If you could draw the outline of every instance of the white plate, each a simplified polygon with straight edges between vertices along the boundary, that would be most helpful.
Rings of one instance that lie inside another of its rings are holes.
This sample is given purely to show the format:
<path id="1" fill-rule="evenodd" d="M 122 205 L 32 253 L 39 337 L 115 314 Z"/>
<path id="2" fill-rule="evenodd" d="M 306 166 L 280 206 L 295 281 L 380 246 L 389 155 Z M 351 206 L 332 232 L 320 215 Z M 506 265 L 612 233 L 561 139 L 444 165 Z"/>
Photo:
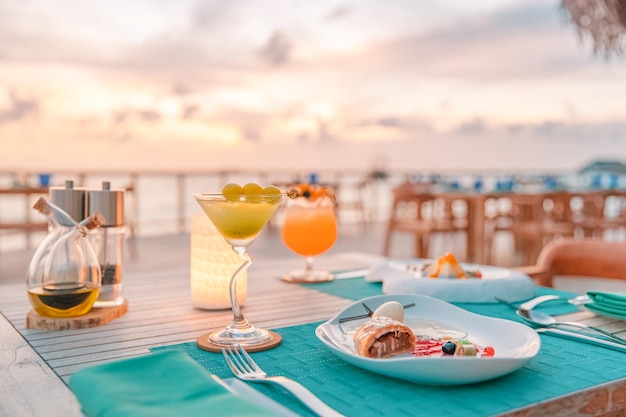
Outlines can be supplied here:
<path id="1" fill-rule="evenodd" d="M 334 354 L 352 365 L 387 376 L 420 383 L 442 385 L 456 385 L 472 383 L 488 380 L 507 374 L 518 369 L 538 354 L 541 344 L 538 334 L 532 329 L 517 322 L 475 314 L 438 299 L 426 296 L 401 294 L 392 294 L 365 298 L 347 307 L 330 320 L 317 327 L 316 335 Z M 364 319 L 339 323 L 340 318 L 357 316 L 366 313 L 362 303 L 374 310 L 382 304 L 389 301 L 396 301 L 404 305 L 414 303 L 416 307 L 406 308 L 405 313 L 405 323 L 410 326 L 412 321 L 423 320 L 436 322 L 443 327 L 461 331 L 467 334 L 466 338 L 471 342 L 481 346 L 492 346 L 495 350 L 494 357 L 415 357 L 408 354 L 384 359 L 375 359 L 358 356 L 350 339 L 354 329 L 365 321 Z"/>
<path id="2" fill-rule="evenodd" d="M 427 295 L 451 302 L 497 302 L 496 298 L 500 298 L 510 302 L 514 302 L 532 298 L 535 294 L 535 286 L 533 281 L 525 274 L 518 270 L 482 265 L 460 263 L 464 270 L 481 270 L 482 278 L 459 279 L 453 278 L 431 278 L 419 276 L 408 271 L 407 266 L 419 270 L 426 260 L 420 259 L 411 259 L 409 260 L 388 260 L 377 263 L 371 267 L 365 279 L 369 282 L 383 282 L 382 292 L 388 294 L 394 294 L 398 293 Z"/>

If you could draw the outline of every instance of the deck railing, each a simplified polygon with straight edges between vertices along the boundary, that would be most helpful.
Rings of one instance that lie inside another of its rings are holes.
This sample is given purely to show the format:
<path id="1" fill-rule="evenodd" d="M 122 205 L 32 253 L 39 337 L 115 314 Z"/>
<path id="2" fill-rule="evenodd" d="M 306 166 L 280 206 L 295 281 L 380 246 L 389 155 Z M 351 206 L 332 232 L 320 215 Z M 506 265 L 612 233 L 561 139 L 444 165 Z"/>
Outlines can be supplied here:
<path id="1" fill-rule="evenodd" d="M 181 233 L 189 230 L 190 218 L 199 208 L 193 199 L 193 193 L 218 191 L 226 182 L 273 184 L 284 186 L 299 182 L 309 182 L 313 175 L 317 182 L 331 185 L 336 188 L 340 221 L 358 221 L 365 222 L 386 220 L 391 206 L 391 188 L 406 180 L 434 181 L 451 178 L 470 187 L 478 177 L 485 186 L 492 186 L 502 175 L 530 178 L 540 178 L 541 174 L 530 172 L 448 172 L 444 175 L 433 172 L 374 170 L 322 170 L 317 172 L 288 170 L 196 170 L 181 171 L 149 170 L 136 171 L 71 170 L 47 172 L 44 176 L 51 186 L 63 186 L 67 180 L 73 180 L 75 187 L 100 188 L 102 181 L 109 181 L 112 188 L 126 189 L 126 224 L 131 234 L 138 235 L 151 235 Z M 35 243 L 34 235 L 44 233 L 41 221 L 31 209 L 37 195 L 29 190 L 40 190 L 41 173 L 26 171 L 0 171 L 0 189 L 7 191 L 0 195 L 0 223 L 11 227 L 0 228 L 0 251 L 29 247 Z"/>
<path id="2" fill-rule="evenodd" d="M 48 172 L 50 181 L 48 186 L 64 186 L 66 180 L 74 181 L 74 187 L 100 188 L 102 181 L 109 181 L 112 188 L 125 189 L 125 223 L 131 234 L 138 235 L 152 235 L 188 232 L 191 215 L 200 209 L 193 199 L 193 192 L 217 192 L 226 182 L 273 184 L 285 187 L 289 184 L 309 181 L 313 174 L 318 182 L 332 185 L 338 194 L 338 202 L 343 221 L 368 221 L 380 218 L 385 211 L 386 194 L 390 184 L 407 179 L 408 173 L 397 173 L 383 178 L 366 171 L 326 171 L 322 172 L 270 171 L 219 170 L 211 171 L 138 171 L 134 172 L 106 171 L 68 171 Z M 28 248 L 37 243 L 38 234 L 42 235 L 46 229 L 42 219 L 32 209 L 33 202 L 41 195 L 47 195 L 47 187 L 41 186 L 38 172 L 0 172 L 0 244 L 0 251 L 14 249 Z"/>

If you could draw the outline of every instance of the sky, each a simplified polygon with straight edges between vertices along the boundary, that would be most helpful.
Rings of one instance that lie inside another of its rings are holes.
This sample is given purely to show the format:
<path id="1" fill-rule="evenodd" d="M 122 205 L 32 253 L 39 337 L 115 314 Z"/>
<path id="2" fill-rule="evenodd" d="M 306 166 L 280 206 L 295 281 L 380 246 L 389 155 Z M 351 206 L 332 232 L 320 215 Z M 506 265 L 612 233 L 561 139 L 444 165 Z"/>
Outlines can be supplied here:
<path id="1" fill-rule="evenodd" d="M 626 159 L 626 62 L 620 57 L 609 59 L 594 54 L 589 40 L 581 39 L 556 0 L 478 0 L 471 2 L 444 0 L 362 0 L 299 2 L 283 0 L 111 0 L 106 2 L 58 0 L 0 1 L 0 170 L 115 169 L 209 170 L 214 169 L 345 169 L 504 170 L 571 170 L 595 159 Z"/>

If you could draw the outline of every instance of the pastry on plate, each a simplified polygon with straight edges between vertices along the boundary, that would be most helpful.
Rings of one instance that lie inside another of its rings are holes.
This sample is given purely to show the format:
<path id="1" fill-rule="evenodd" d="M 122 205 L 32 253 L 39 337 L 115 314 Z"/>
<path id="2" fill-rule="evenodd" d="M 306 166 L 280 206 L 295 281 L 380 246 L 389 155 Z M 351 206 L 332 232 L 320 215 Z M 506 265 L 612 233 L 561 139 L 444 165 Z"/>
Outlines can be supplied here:
<path id="1" fill-rule="evenodd" d="M 466 279 L 468 276 L 456 258 L 453 253 L 446 253 L 444 256 L 437 258 L 435 262 L 429 264 L 424 267 L 424 272 L 428 278 L 449 278 Z"/>
<path id="2" fill-rule="evenodd" d="M 354 335 L 354 343 L 358 355 L 370 358 L 385 358 L 405 353 L 412 353 L 415 347 L 415 337 L 411 329 L 402 323 L 385 316 L 378 316 L 364 323 L 359 327 Z"/>

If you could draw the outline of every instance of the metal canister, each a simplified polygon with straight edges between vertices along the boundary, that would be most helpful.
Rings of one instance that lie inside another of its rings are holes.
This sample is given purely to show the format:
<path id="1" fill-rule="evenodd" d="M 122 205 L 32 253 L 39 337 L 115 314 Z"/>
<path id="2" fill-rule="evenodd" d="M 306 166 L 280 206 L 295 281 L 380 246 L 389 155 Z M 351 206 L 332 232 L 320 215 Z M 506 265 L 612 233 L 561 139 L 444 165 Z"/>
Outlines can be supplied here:
<path id="1" fill-rule="evenodd" d="M 52 203 L 64 211 L 76 222 L 80 222 L 87 217 L 86 204 L 86 199 L 87 197 L 85 188 L 75 188 L 73 180 L 67 180 L 64 187 L 60 187 L 58 186 L 49 188 L 49 196 Z M 63 224 L 63 226 L 75 226 L 72 224 Z"/>
<path id="2" fill-rule="evenodd" d="M 101 226 L 91 237 L 93 246 L 100 263 L 102 271 L 102 285 L 99 298 L 93 306 L 98 307 L 107 307 L 120 305 L 124 303 L 122 295 L 122 281 L 123 247 L 125 230 L 124 223 L 124 200 L 125 192 L 121 189 L 111 189 L 110 182 L 104 181 L 100 190 L 89 190 L 87 194 L 87 214 L 99 212 L 105 217 L 105 221 Z"/>

